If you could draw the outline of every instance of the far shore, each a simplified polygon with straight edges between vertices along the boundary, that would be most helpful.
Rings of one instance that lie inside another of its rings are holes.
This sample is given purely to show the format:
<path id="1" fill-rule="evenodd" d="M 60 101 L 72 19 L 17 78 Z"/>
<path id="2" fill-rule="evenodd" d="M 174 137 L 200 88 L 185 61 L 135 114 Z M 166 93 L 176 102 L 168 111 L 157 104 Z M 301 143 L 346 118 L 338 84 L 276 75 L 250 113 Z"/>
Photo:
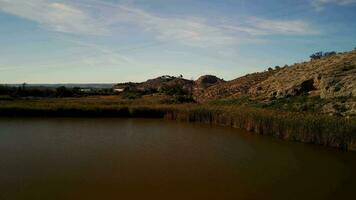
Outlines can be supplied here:
<path id="1" fill-rule="evenodd" d="M 98 96 L 96 97 L 66 98 L 28 99 L 0 100 L 0 117 L 109 117 L 132 118 L 161 118 L 163 119 L 205 123 L 243 129 L 255 134 L 272 136 L 284 140 L 315 144 L 351 151 L 356 151 L 356 120 L 340 117 L 320 115 L 311 113 L 274 111 L 270 109 L 254 108 L 246 106 L 217 105 L 205 104 L 165 104 L 154 101 L 146 100 L 125 100 L 115 96 L 104 97 Z"/>

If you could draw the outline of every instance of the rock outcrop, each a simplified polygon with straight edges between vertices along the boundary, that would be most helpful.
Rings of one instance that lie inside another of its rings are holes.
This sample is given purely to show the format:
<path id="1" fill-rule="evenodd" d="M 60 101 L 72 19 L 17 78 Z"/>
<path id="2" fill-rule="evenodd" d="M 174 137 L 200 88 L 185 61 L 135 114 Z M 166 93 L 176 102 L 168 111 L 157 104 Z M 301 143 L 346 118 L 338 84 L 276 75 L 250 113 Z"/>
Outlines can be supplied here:
<path id="1" fill-rule="evenodd" d="M 282 69 L 267 79 L 249 89 L 248 94 L 255 97 L 282 98 L 302 95 L 313 96 L 317 96 L 330 102 L 323 106 L 320 112 L 326 114 L 333 115 L 352 116 L 356 116 L 356 51 L 341 53 L 302 63 L 293 65 Z"/>
<path id="2" fill-rule="evenodd" d="M 308 94 L 314 96 L 319 96 L 323 98 L 352 97 L 356 97 L 356 51 L 345 53 L 341 53 L 320 59 L 293 65 L 282 69 L 267 79 L 249 89 L 248 93 L 253 96 L 261 96 L 281 98 L 289 96 L 295 96 L 303 94 Z"/>

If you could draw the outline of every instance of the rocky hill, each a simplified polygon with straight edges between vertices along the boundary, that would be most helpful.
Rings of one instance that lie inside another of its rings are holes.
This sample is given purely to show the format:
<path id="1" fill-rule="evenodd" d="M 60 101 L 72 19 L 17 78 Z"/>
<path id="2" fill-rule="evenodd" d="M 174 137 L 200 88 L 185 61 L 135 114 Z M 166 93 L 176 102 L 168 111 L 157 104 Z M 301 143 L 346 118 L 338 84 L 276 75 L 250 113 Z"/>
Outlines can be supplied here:
<path id="1" fill-rule="evenodd" d="M 352 116 L 356 116 L 356 50 L 350 52 L 326 54 L 314 58 L 310 61 L 281 68 L 271 69 L 267 71 L 250 74 L 240 77 L 230 81 L 225 81 L 213 75 L 206 75 L 201 77 L 195 81 L 188 80 L 181 77 L 163 76 L 140 83 L 131 84 L 119 84 L 115 87 L 123 88 L 124 87 L 138 91 L 143 91 L 158 92 L 163 88 L 181 88 L 198 103 L 204 103 L 213 100 L 236 100 L 248 97 L 248 102 L 255 102 L 256 105 L 267 107 L 273 105 L 272 107 L 285 107 L 294 111 L 301 111 L 310 110 L 321 113 L 333 115 Z M 284 105 L 278 105 L 281 101 Z"/>
<path id="2" fill-rule="evenodd" d="M 138 88 L 139 87 L 147 89 L 153 89 L 158 90 L 164 86 L 172 87 L 179 86 L 185 89 L 190 91 L 194 83 L 193 81 L 185 79 L 181 77 L 177 77 L 165 75 L 165 76 L 158 77 L 153 79 L 150 79 L 145 82 L 138 84 Z"/>
<path id="3" fill-rule="evenodd" d="M 273 105 L 274 108 L 278 107 L 283 107 L 297 111 L 311 110 L 315 112 L 332 115 L 351 116 L 356 116 L 356 50 L 350 52 L 327 54 L 310 61 L 263 72 L 251 74 L 226 82 L 219 82 L 215 84 L 209 85 L 193 93 L 194 99 L 198 102 L 203 103 L 211 100 L 228 99 L 232 100 L 247 97 L 255 103 L 266 107 Z"/>
<path id="4" fill-rule="evenodd" d="M 150 79 L 144 82 L 136 83 L 130 83 L 132 82 L 126 83 L 120 83 L 115 85 L 114 88 L 125 90 L 138 91 L 149 91 L 154 92 L 154 91 L 158 92 L 161 88 L 166 87 L 179 87 L 188 92 L 189 94 L 190 92 L 191 94 L 194 83 L 194 81 L 188 80 L 181 77 L 177 77 L 165 75 L 166 76 L 162 76 L 152 79 Z"/>
<path id="5" fill-rule="evenodd" d="M 347 116 L 356 115 L 356 51 L 352 51 L 350 52 L 340 53 L 333 55 L 290 66 L 282 69 L 265 80 L 254 86 L 249 89 L 248 94 L 253 97 L 282 98 L 300 96 L 317 97 L 321 99 L 320 101 L 327 102 L 320 107 L 320 112 L 327 114 L 335 114 Z"/>
<path id="6" fill-rule="evenodd" d="M 269 77 L 277 72 L 279 70 L 272 70 L 264 72 L 249 74 L 231 81 L 223 82 L 221 81 L 207 87 L 202 91 L 197 92 L 193 93 L 194 98 L 196 101 L 201 103 L 213 100 L 224 98 L 230 98 L 242 96 L 247 95 L 250 88 L 265 80 Z M 200 80 L 198 79 L 196 83 Z"/>
<path id="7" fill-rule="evenodd" d="M 347 97 L 356 97 L 356 51 L 350 51 L 352 52 L 342 53 L 313 60 L 312 61 L 293 65 L 282 69 L 265 80 L 254 86 L 249 89 L 248 93 L 254 96 L 261 96 L 281 98 L 289 96 L 294 96 L 302 94 L 307 94 L 324 98 Z"/>

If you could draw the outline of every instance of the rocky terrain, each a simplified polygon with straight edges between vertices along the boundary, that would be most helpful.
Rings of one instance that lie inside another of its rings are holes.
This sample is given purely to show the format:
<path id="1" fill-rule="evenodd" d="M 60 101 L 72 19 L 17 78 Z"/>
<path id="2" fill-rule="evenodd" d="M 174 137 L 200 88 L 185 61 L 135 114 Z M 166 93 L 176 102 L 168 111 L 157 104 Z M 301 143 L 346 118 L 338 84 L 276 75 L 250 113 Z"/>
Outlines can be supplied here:
<path id="1" fill-rule="evenodd" d="M 249 74 L 231 81 L 223 82 L 218 82 L 214 84 L 209 87 L 203 88 L 206 90 L 202 91 L 193 93 L 193 95 L 197 102 L 203 103 L 208 101 L 220 99 L 225 98 L 237 98 L 241 96 L 245 96 L 248 92 L 250 88 L 265 80 L 270 76 L 276 73 L 278 70 L 271 70 L 271 71 Z M 200 80 L 198 79 L 197 83 Z"/>
<path id="2" fill-rule="evenodd" d="M 269 107 L 272 103 L 274 108 L 280 106 L 275 103 L 283 103 L 280 107 L 291 109 L 294 111 L 302 111 L 311 110 L 315 112 L 331 115 L 352 116 L 356 116 L 356 50 L 350 52 L 327 54 L 310 61 L 280 68 L 271 69 L 261 72 L 246 75 L 230 81 L 225 81 L 213 75 L 208 75 L 202 76 L 195 81 L 188 80 L 181 77 L 163 76 L 140 83 L 135 83 L 119 84 L 114 87 L 119 88 L 140 91 L 158 92 L 163 88 L 179 88 L 192 96 L 195 101 L 199 103 L 203 103 L 215 100 L 221 100 L 226 99 L 231 100 L 245 98 L 252 100 L 261 104 L 265 107 Z"/>
<path id="3" fill-rule="evenodd" d="M 248 91 L 248 95 L 255 97 L 282 98 L 293 97 L 303 95 L 311 97 L 319 97 L 323 101 L 328 102 L 322 106 L 320 112 L 327 114 L 338 114 L 347 116 L 356 114 L 356 51 L 350 51 L 352 52 L 341 53 L 313 60 L 303 63 L 290 66 L 282 69 L 265 80 L 251 87 Z"/>
<path id="4" fill-rule="evenodd" d="M 248 94 L 255 96 L 261 96 L 281 98 L 289 96 L 294 96 L 304 94 L 306 93 L 313 96 L 319 96 L 323 98 L 350 97 L 356 97 L 356 51 L 351 51 L 353 52 L 341 53 L 299 64 L 296 64 L 282 69 L 265 80 L 255 85 L 249 89 Z"/>
<path id="5" fill-rule="evenodd" d="M 199 102 L 203 103 L 211 100 L 228 99 L 238 99 L 242 97 L 246 97 L 254 100 L 255 104 L 258 102 L 267 108 L 269 105 L 284 102 L 280 107 L 293 107 L 293 111 L 301 111 L 310 110 L 324 114 L 346 116 L 356 116 L 356 50 L 353 51 L 329 55 L 316 59 L 312 59 L 311 61 L 257 73 L 247 75 L 233 80 L 212 85 L 199 92 L 193 94 L 195 99 Z"/>

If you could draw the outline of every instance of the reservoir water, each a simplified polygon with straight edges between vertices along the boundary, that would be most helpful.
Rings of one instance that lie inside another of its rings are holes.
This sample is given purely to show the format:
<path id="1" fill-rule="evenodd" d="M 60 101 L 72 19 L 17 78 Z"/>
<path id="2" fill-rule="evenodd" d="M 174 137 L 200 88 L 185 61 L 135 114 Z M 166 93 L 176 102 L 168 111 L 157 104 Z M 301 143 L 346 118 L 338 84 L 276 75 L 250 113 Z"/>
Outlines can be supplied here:
<path id="1" fill-rule="evenodd" d="M 182 123 L 172 121 L 136 119 L 0 119 L 0 200 L 27 199 L 74 199 L 194 199 L 320 199 L 353 199 L 356 195 L 356 152 L 344 152 L 319 146 L 281 141 L 268 137 L 252 135 L 241 130 L 207 125 Z"/>

